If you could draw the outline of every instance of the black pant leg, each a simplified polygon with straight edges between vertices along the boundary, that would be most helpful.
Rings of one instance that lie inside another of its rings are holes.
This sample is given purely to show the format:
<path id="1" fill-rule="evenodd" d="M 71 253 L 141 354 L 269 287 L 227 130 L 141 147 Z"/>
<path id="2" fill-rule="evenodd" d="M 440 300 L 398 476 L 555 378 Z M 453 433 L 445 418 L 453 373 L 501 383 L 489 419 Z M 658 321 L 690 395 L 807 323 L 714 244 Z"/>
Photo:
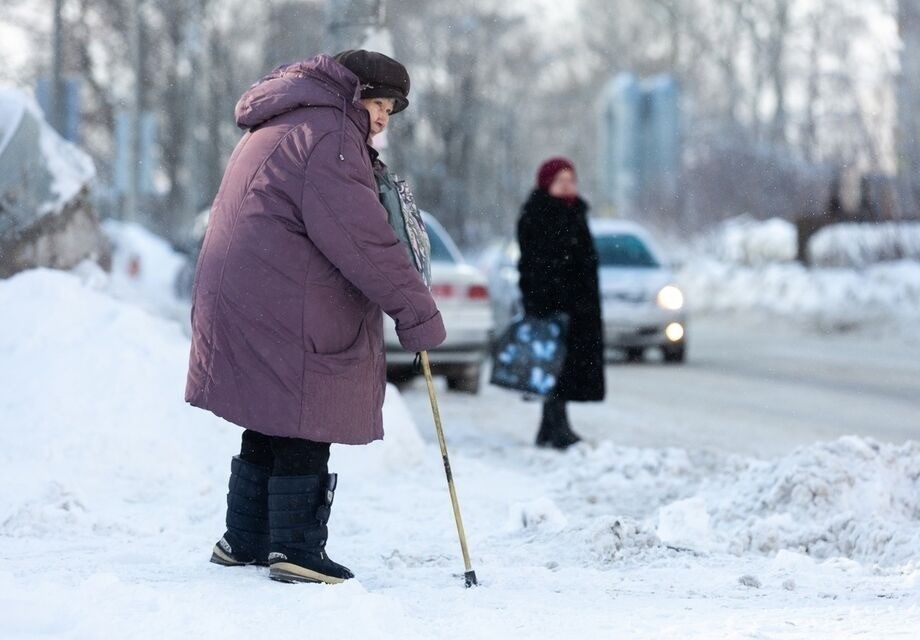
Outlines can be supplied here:
<path id="1" fill-rule="evenodd" d="M 271 447 L 274 458 L 273 476 L 294 476 L 325 475 L 328 471 L 328 462 L 330 454 L 330 444 L 312 441 L 299 438 L 271 437 Z"/>
<path id="2" fill-rule="evenodd" d="M 248 429 L 243 431 L 241 441 L 240 458 L 245 461 L 260 466 L 270 468 L 274 467 L 274 457 L 271 446 L 271 437 Z"/>

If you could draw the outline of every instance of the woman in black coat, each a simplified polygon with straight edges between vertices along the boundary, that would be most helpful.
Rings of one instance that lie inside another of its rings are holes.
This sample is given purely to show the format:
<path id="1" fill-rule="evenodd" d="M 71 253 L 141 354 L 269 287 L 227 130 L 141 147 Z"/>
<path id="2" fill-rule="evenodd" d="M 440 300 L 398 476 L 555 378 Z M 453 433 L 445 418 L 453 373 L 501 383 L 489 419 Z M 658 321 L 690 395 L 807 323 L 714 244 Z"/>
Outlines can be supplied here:
<path id="1" fill-rule="evenodd" d="M 519 263 L 519 282 L 525 314 L 541 318 L 559 312 L 569 314 L 570 322 L 566 343 L 567 355 L 557 386 L 546 398 L 536 445 L 564 449 L 581 440 L 568 423 L 566 401 L 600 401 L 604 399 L 603 336 L 598 280 L 598 258 L 587 224 L 587 203 L 578 196 L 574 163 L 564 158 L 553 158 L 543 163 L 538 171 L 537 186 L 523 206 L 517 229 L 521 255 Z"/>

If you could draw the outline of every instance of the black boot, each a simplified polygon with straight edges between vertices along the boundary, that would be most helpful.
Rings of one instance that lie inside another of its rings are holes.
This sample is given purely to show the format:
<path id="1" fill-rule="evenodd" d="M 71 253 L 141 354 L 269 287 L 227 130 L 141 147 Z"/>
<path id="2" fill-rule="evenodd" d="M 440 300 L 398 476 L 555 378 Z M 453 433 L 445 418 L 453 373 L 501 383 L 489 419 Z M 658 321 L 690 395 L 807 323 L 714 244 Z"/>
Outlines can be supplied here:
<path id="1" fill-rule="evenodd" d="M 550 447 L 563 450 L 582 440 L 570 427 L 568 420 L 565 401 L 550 397 L 545 401 L 541 423 L 536 439 L 536 446 L 541 447 Z"/>
<path id="2" fill-rule="evenodd" d="M 268 494 L 268 485 L 271 472 L 269 468 L 253 464 L 235 456 L 232 460 L 227 503 L 226 521 L 227 531 L 214 547 L 210 562 L 226 566 L 239 566 L 253 564 L 263 566 L 268 564 L 269 543 Z"/>
<path id="3" fill-rule="evenodd" d="M 269 483 L 269 513 L 271 541 L 269 558 L 271 579 L 285 582 L 303 582 L 340 583 L 354 576 L 349 569 L 332 561 L 324 552 L 328 534 L 327 523 L 329 519 L 337 480 L 337 474 L 272 477 Z"/>

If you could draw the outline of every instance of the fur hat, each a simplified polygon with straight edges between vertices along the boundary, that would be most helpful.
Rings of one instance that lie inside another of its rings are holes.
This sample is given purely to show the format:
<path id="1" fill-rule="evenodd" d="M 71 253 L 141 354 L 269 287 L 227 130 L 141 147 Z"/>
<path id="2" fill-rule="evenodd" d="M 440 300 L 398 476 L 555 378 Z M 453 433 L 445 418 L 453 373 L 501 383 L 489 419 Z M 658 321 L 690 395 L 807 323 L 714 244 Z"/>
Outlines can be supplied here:
<path id="1" fill-rule="evenodd" d="M 348 50 L 336 54 L 333 58 L 338 62 L 357 75 L 361 84 L 361 99 L 378 98 L 392 98 L 395 102 L 392 114 L 398 113 L 408 107 L 409 102 L 407 98 L 410 87 L 410 80 L 406 68 L 399 62 L 381 53 L 362 50 Z"/>

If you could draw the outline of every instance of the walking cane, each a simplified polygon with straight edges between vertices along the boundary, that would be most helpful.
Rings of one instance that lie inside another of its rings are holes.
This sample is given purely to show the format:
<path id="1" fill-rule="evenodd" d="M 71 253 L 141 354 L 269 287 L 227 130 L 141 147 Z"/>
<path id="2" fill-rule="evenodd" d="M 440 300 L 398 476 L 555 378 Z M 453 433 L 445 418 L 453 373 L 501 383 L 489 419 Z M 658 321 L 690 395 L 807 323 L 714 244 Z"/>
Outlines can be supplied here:
<path id="1" fill-rule="evenodd" d="M 439 412 L 431 371 L 430 364 L 427 351 L 421 351 L 420 356 L 433 413 L 436 430 L 441 452 L 455 519 L 465 566 L 464 580 L 467 588 L 478 584 L 475 572 L 472 568 L 458 501 L 455 489 Z"/>

